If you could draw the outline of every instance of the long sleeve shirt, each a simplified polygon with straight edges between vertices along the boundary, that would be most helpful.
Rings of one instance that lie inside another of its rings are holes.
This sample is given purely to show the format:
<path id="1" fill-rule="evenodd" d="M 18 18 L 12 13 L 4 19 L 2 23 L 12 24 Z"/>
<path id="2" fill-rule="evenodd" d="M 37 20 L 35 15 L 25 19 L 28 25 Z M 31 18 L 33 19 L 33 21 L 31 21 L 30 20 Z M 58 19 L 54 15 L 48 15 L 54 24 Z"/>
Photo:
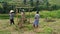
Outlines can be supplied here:
<path id="1" fill-rule="evenodd" d="M 10 13 L 9 16 L 10 14 L 10 19 L 14 19 L 14 13 Z"/>

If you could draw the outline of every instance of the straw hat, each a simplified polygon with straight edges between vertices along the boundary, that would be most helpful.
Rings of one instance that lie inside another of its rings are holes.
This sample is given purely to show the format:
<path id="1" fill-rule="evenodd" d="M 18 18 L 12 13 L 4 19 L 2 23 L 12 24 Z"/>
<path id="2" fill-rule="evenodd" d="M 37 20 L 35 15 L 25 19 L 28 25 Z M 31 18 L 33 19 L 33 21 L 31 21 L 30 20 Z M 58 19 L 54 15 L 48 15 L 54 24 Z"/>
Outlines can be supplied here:
<path id="1" fill-rule="evenodd" d="M 12 10 L 10 10 L 10 13 L 15 12 Z"/>

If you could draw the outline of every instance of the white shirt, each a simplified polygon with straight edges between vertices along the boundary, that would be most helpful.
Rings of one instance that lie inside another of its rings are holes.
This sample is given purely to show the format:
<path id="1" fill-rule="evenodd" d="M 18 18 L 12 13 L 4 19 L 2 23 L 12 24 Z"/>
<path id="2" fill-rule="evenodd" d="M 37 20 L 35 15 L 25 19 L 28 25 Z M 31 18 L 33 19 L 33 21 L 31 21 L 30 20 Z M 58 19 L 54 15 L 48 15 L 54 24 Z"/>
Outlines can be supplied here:
<path id="1" fill-rule="evenodd" d="M 35 16 L 36 20 L 39 20 L 39 14 L 36 14 Z"/>

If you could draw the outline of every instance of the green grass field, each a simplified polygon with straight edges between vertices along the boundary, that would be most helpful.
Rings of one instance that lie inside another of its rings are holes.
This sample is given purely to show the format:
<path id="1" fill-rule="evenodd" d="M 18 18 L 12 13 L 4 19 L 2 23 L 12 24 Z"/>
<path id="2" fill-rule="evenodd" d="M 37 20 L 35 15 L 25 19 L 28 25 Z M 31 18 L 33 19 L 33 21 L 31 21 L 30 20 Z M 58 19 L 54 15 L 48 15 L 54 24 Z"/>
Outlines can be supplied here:
<path id="1" fill-rule="evenodd" d="M 50 11 L 52 12 L 46 11 L 41 11 L 40 14 L 41 15 L 40 18 L 39 23 L 39 27 L 37 29 L 33 28 L 32 24 L 33 26 L 33 24 L 35 12 L 31 12 L 29 16 L 29 14 L 30 13 L 26 12 L 26 17 L 29 19 L 28 17 L 30 17 L 30 20 L 31 24 L 25 24 L 25 28 L 24 26 L 22 29 L 19 29 L 17 25 L 18 21 L 17 23 L 17 17 L 15 16 L 14 22 L 15 20 L 15 25 L 11 25 L 10 27 L 9 22 L 9 15 L 7 14 L 0 14 L 0 34 L 60 34 L 60 18 L 59 20 L 60 14 L 59 16 L 60 12 L 59 14 L 60 10 L 56 10 L 54 11 Z M 45 18 L 48 17 L 52 17 L 50 18 L 56 20 L 53 22 L 48 22 L 44 21 L 47 20 Z M 19 15 L 19 17 L 20 17 L 20 16 Z"/>

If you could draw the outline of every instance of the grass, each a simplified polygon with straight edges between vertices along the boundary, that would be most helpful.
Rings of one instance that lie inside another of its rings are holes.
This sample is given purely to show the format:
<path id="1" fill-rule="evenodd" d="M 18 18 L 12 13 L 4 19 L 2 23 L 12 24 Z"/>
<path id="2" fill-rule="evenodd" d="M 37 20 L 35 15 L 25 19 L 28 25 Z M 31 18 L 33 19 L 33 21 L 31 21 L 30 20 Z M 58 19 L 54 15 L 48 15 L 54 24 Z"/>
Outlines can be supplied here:
<path id="1" fill-rule="evenodd" d="M 40 12 L 41 17 L 40 20 L 39 24 L 39 28 L 35 29 L 35 27 L 34 29 L 32 25 L 33 25 L 35 12 L 31 12 L 29 16 L 29 13 L 27 11 L 26 14 L 27 16 L 25 17 L 28 17 L 28 20 L 30 16 L 31 21 L 30 19 L 31 23 L 31 24 L 25 24 L 25 26 L 21 29 L 20 30 L 17 24 L 17 20 L 16 15 L 14 21 L 15 21 L 15 25 L 11 25 L 10 27 L 9 22 L 9 15 L 7 14 L 0 14 L 1 15 L 0 18 L 0 34 L 60 34 L 60 19 L 57 19 L 60 17 L 59 12 L 60 14 L 60 10 L 57 10 L 57 13 L 56 11 L 52 11 L 48 12 L 49 11 L 44 11 Z M 46 17 L 53 17 L 51 18 L 57 20 L 53 22 L 48 22 L 44 21 Z M 19 17 L 20 17 L 20 16 L 19 15 Z"/>
<path id="2" fill-rule="evenodd" d="M 11 34 L 11 32 L 7 30 L 3 30 L 5 31 L 0 31 L 0 34 Z"/>
<path id="3" fill-rule="evenodd" d="M 0 20 L 0 33 L 4 34 L 6 33 L 11 34 L 18 33 L 19 34 L 23 34 L 21 33 L 25 34 L 28 33 L 28 34 L 32 32 L 33 34 L 37 33 L 35 34 L 50 34 L 56 31 L 56 33 L 59 33 L 60 31 L 60 23 L 59 25 L 60 19 L 56 19 L 56 22 L 46 22 L 45 23 L 44 18 L 42 18 L 40 19 L 39 28 L 36 30 L 34 30 L 34 29 L 32 25 L 32 24 L 26 24 L 24 25 L 26 26 L 21 29 L 18 28 L 17 24 L 17 20 L 15 18 L 15 25 L 11 25 L 10 27 L 8 20 L 9 19 L 6 19 Z M 32 19 L 31 22 L 32 23 L 33 23 L 33 18 L 30 19 Z M 3 32 L 4 33 L 2 33 L 2 32 Z"/>

